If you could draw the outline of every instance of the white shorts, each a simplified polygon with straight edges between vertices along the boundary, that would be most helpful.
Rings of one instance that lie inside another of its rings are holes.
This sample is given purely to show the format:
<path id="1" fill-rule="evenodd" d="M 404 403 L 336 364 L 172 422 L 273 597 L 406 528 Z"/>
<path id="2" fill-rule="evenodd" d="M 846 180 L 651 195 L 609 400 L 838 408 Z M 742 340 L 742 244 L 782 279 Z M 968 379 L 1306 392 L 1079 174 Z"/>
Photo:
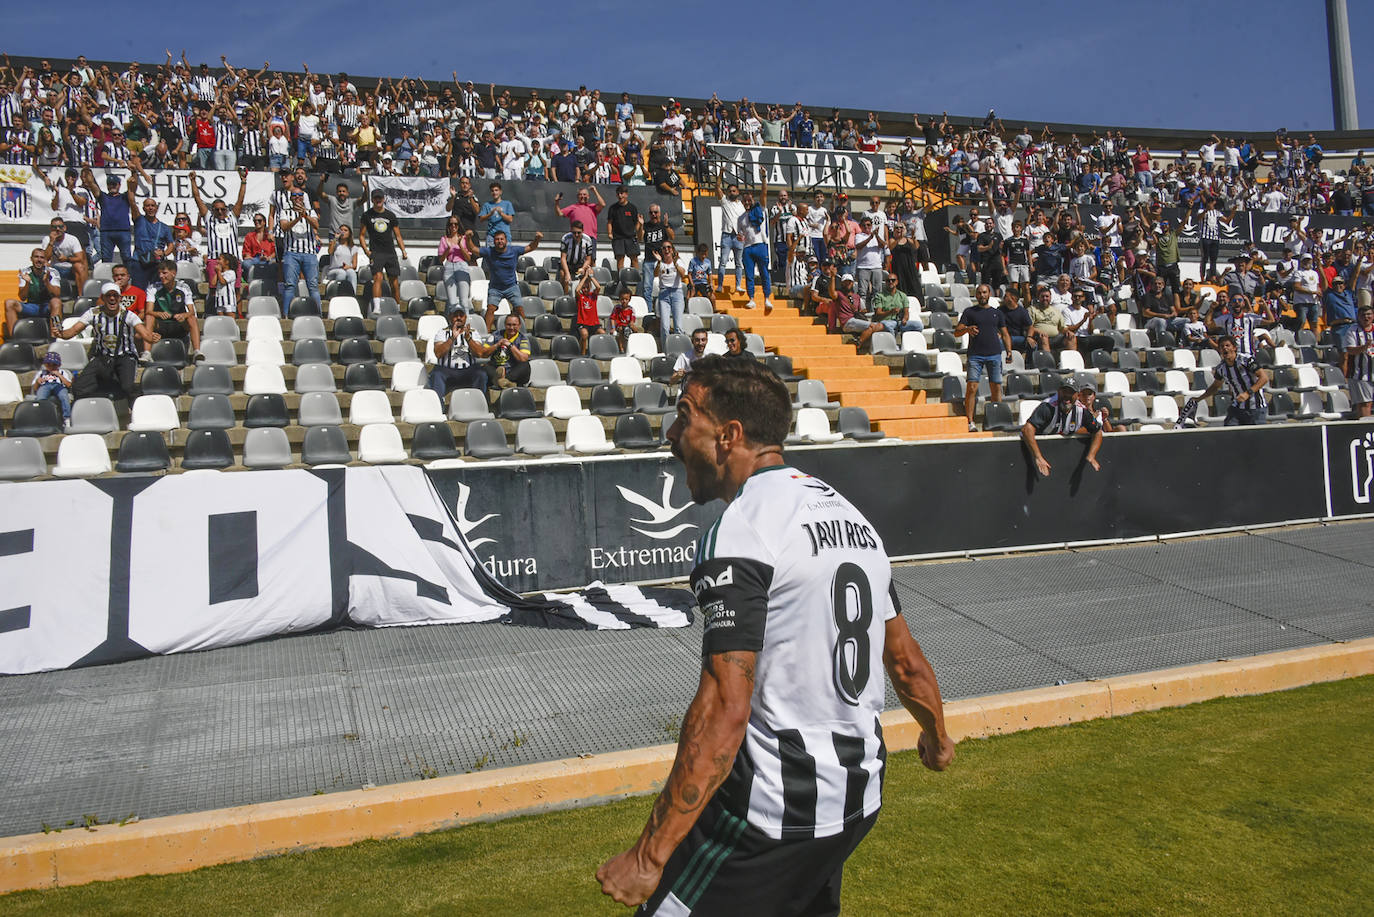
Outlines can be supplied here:
<path id="1" fill-rule="evenodd" d="M 1030 277 L 1030 270 L 1028 265 L 1014 264 L 1009 264 L 1007 267 L 1009 282 L 1014 283 L 1029 283 Z"/>

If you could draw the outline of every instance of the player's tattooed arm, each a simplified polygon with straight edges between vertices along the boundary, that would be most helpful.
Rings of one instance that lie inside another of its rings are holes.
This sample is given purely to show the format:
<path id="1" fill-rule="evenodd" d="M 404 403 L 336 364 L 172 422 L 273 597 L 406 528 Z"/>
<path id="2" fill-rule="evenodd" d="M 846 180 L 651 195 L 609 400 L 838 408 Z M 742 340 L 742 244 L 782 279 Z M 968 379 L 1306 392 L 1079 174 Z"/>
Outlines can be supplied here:
<path id="1" fill-rule="evenodd" d="M 744 736 L 754 684 L 756 653 L 748 651 L 731 651 L 708 655 L 704 662 L 698 692 L 688 709 L 681 728 L 675 761 L 665 786 L 655 803 L 641 840 L 647 854 L 656 862 L 664 862 L 695 821 L 705 804 L 728 776 Z"/>

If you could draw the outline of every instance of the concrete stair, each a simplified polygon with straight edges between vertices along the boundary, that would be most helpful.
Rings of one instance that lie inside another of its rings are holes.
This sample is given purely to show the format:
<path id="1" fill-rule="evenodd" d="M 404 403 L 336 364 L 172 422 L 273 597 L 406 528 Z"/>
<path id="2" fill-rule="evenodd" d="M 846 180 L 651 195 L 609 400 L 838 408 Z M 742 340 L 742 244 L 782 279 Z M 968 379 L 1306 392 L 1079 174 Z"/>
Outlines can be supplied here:
<path id="1" fill-rule="evenodd" d="M 762 291 L 757 290 L 752 310 L 744 292 L 735 290 L 733 277 L 725 277 L 725 289 L 716 295 L 716 310 L 734 316 L 742 330 L 762 334 L 770 350 L 790 357 L 797 374 L 823 381 L 830 396 L 844 406 L 863 407 L 874 428 L 890 436 L 906 439 L 968 438 L 989 436 L 983 433 L 969 434 L 963 417 L 954 415 L 949 404 L 927 401 L 926 391 L 912 389 L 908 379 L 892 374 L 888 366 L 875 363 L 871 356 L 858 354 L 853 346 L 840 336 L 828 334 L 825 328 L 783 300 L 775 300 L 772 314 L 764 315 Z"/>

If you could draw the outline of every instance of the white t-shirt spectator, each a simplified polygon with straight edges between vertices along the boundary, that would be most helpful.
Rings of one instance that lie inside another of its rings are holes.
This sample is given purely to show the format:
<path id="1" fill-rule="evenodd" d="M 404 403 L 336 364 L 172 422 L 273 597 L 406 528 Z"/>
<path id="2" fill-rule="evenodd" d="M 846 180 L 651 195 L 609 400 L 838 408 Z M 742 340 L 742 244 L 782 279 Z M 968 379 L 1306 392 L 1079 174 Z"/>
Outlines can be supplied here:
<path id="1" fill-rule="evenodd" d="M 1314 304 L 1317 300 L 1317 293 L 1304 293 L 1297 287 L 1303 287 L 1309 290 L 1319 290 L 1319 279 L 1317 271 L 1310 269 L 1305 270 L 1299 269 L 1295 276 L 1295 285 L 1293 297 L 1296 304 Z"/>

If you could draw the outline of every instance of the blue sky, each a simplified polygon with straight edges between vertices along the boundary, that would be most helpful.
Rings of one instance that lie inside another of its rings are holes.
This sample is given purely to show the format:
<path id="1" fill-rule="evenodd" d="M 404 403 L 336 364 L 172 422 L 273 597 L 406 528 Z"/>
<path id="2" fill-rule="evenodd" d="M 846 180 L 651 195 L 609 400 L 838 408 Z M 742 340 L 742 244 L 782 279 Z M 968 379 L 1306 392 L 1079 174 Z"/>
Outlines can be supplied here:
<path id="1" fill-rule="evenodd" d="M 1324 3 L 1319 0 L 1121 3 L 1068 0 L 1061 2 L 902 3 L 879 0 L 859 5 L 761 0 L 734 9 L 706 3 L 693 15 L 688 5 L 598 0 L 575 3 L 387 3 L 269 4 L 247 0 L 223 16 L 150 2 L 125 26 L 107 3 L 69 0 L 61 4 L 21 4 L 6 14 L 8 53 L 150 60 L 185 48 L 193 64 L 227 55 L 232 63 L 298 68 L 307 60 L 313 70 L 448 79 L 451 71 L 478 82 L 574 88 L 582 83 L 610 94 L 621 91 L 780 101 L 800 100 L 816 109 L 832 106 L 981 115 L 991 106 L 1009 123 L 1041 120 L 1269 133 L 1280 124 L 1292 130 L 1332 128 Z M 1361 124 L 1374 129 L 1374 54 L 1360 37 L 1374 34 L 1374 2 L 1348 0 Z M 94 45 L 102 33 L 120 36 Z M 98 28 L 70 28 L 83 20 Z"/>

